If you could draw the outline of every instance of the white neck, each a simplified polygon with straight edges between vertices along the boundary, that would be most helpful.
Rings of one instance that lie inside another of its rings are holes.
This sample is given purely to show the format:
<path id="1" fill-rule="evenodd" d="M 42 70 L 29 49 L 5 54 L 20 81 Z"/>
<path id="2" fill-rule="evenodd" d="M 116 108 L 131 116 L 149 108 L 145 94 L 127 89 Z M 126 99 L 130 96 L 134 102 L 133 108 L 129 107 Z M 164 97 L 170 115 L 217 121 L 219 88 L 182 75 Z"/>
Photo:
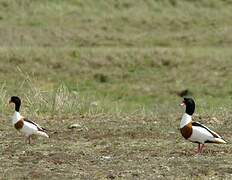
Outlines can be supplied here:
<path id="1" fill-rule="evenodd" d="M 186 125 L 192 121 L 192 116 L 191 116 L 186 113 L 184 113 L 181 120 L 180 124 L 180 128 L 182 128 Z"/>
<path id="2" fill-rule="evenodd" d="M 14 124 L 19 120 L 21 119 L 21 116 L 19 112 L 15 111 L 12 117 L 12 123 Z"/>

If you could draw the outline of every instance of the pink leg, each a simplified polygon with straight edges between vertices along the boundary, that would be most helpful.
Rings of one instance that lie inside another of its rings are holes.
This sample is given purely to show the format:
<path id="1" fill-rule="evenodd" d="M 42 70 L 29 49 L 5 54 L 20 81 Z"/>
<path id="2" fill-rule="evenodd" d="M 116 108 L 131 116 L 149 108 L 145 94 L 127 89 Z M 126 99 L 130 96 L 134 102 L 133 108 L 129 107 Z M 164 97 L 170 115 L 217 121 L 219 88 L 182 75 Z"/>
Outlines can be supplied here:
<path id="1" fill-rule="evenodd" d="M 28 136 L 28 143 L 31 144 L 31 136 Z"/>
<path id="2" fill-rule="evenodd" d="M 28 143 L 28 137 L 26 137 L 25 142 L 26 143 Z"/>
<path id="3" fill-rule="evenodd" d="M 197 154 L 200 153 L 200 149 L 201 147 L 199 142 L 198 145 Z"/>
<path id="4" fill-rule="evenodd" d="M 203 143 L 200 149 L 200 153 L 204 152 L 203 151 L 204 144 Z"/>

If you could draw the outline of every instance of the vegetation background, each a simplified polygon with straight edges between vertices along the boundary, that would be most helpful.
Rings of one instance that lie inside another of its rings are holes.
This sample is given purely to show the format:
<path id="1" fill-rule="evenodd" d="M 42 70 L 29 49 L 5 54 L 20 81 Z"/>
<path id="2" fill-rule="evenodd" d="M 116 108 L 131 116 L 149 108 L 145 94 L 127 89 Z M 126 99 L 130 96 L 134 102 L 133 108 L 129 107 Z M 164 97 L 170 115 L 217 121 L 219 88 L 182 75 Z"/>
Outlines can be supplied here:
<path id="1" fill-rule="evenodd" d="M 96 1 L 90 0 L 0 0 L 0 113 L 1 117 L 0 134 L 1 160 L 0 179 L 191 179 L 232 179 L 232 147 L 230 143 L 226 145 L 209 145 L 201 156 L 195 156 L 194 151 L 195 145 L 184 140 L 178 130 L 180 118 L 184 110 L 177 105 L 183 100 L 178 96 L 183 90 L 188 90 L 187 94 L 195 98 L 197 105 L 195 118 L 221 134 L 230 142 L 231 138 L 232 70 L 232 53 L 231 49 L 232 41 L 232 0 L 100 0 Z M 36 137 L 32 146 L 26 144 L 22 135 L 13 129 L 10 123 L 10 117 L 13 111 L 7 103 L 11 95 L 18 95 L 23 99 L 22 114 L 37 122 L 49 130 L 50 140 Z M 77 124 L 76 128 L 68 129 L 71 124 Z"/>

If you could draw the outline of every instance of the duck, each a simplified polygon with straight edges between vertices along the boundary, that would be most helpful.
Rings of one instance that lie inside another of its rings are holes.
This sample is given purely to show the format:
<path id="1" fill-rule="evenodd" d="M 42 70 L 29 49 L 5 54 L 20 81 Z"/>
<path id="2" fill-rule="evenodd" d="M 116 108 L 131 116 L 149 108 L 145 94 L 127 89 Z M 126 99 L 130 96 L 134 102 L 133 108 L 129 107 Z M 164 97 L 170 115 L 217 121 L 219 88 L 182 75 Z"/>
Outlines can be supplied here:
<path id="1" fill-rule="evenodd" d="M 33 134 L 42 136 L 48 138 L 49 138 L 48 134 L 45 131 L 45 129 L 36 123 L 22 116 L 21 116 L 20 112 L 21 100 L 18 96 L 12 96 L 10 99 L 9 104 L 13 104 L 15 109 L 15 111 L 13 114 L 12 119 L 11 117 L 12 123 L 15 129 L 23 133 L 26 137 L 27 140 L 30 145 L 32 140 L 31 137 Z"/>
<path id="2" fill-rule="evenodd" d="M 181 106 L 186 107 L 185 112 L 182 117 L 180 123 L 180 130 L 181 134 L 185 139 L 191 141 L 189 142 L 197 143 L 198 145 L 197 154 L 201 154 L 203 152 L 203 148 L 205 145 L 205 143 L 210 143 L 225 144 L 227 143 L 220 135 L 204 125 L 198 122 L 194 122 L 192 121 L 192 117 L 194 113 L 195 109 L 195 103 L 193 99 L 191 98 L 184 98 L 183 103 L 182 101 Z"/>

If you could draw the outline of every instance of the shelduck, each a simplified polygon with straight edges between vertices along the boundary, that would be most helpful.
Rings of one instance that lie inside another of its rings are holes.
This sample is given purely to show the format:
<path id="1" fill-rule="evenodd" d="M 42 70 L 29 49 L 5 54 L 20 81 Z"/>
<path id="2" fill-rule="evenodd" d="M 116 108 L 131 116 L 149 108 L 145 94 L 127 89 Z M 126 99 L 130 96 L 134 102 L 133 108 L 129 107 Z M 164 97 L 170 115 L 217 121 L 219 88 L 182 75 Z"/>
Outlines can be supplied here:
<path id="1" fill-rule="evenodd" d="M 20 110 L 21 102 L 20 98 L 16 96 L 12 96 L 9 102 L 9 104 L 13 103 L 15 107 L 15 111 L 12 117 L 12 123 L 16 130 L 20 131 L 21 132 L 26 135 L 29 145 L 31 142 L 31 135 L 34 134 L 42 136 L 49 138 L 48 134 L 44 131 L 46 130 L 34 122 L 27 119 L 22 116 L 21 115 L 19 111 Z"/>
<path id="2" fill-rule="evenodd" d="M 183 103 L 182 101 L 181 106 L 185 106 L 186 108 L 185 112 L 182 117 L 180 124 L 180 131 L 183 137 L 188 140 L 194 143 L 197 143 L 198 145 L 197 153 L 202 153 L 203 148 L 205 143 L 214 143 L 225 144 L 226 142 L 220 135 L 215 132 L 211 130 L 207 127 L 198 122 L 193 122 L 192 120 L 192 116 L 195 110 L 195 103 L 193 99 L 191 98 L 184 98 Z"/>

